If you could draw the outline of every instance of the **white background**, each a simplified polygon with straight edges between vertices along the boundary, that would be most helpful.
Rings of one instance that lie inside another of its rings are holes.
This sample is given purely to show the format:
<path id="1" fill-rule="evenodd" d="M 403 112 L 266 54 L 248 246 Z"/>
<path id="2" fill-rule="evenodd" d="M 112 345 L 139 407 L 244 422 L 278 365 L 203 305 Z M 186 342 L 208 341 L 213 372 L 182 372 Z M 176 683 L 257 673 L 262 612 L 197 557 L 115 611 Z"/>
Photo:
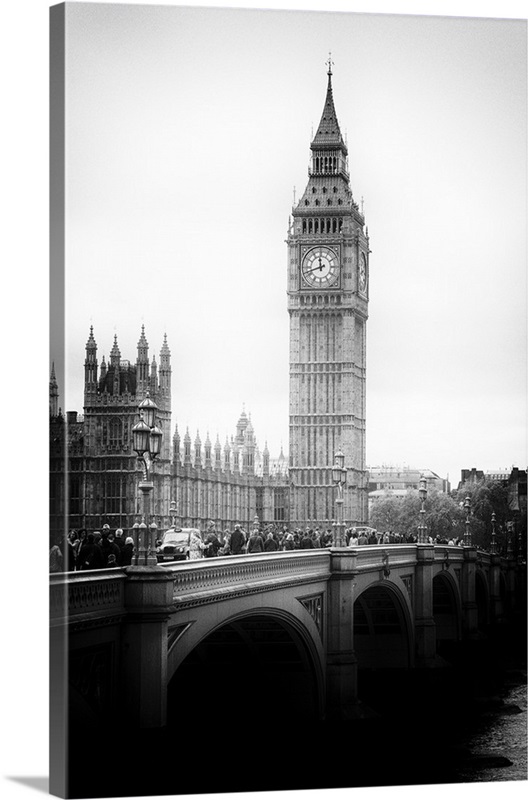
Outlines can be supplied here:
<path id="1" fill-rule="evenodd" d="M 48 3 L 32 0 L 3 8 L 2 42 L 3 108 L 2 136 L 3 172 L 8 177 L 4 192 L 4 239 L 6 246 L 2 275 L 2 349 L 4 364 L 2 388 L 2 433 L 9 433 L 3 445 L 3 513 L 4 567 L 2 579 L 2 677 L 0 754 L 3 798 L 28 797 L 48 774 L 47 737 L 48 668 L 47 637 L 47 435 L 48 413 L 48 157 L 47 153 L 48 53 Z M 347 3 L 330 3 L 325 9 L 378 12 L 424 13 L 421 3 Z M 525 4 L 516 2 L 478 3 L 478 15 L 526 17 Z M 428 3 L 428 14 L 474 15 L 474 3 Z M 499 791 L 517 797 L 527 786 L 516 783 L 453 789 L 491 796 Z M 354 791 L 354 797 L 378 795 L 420 797 L 423 790 L 417 787 Z M 310 114 L 317 126 L 324 96 L 324 87 L 310 98 Z M 290 2 L 287 8 L 319 8 L 319 4 Z M 337 62 L 335 79 L 337 112 L 341 118 Z M 444 795 L 446 787 L 427 788 L 427 794 Z M 317 794 L 349 796 L 349 789 Z M 490 317 L 490 334 L 496 334 Z M 307 153 L 309 131 L 304 143 Z M 525 295 L 522 282 L 518 293 Z M 343 127 L 351 121 L 340 120 Z M 282 7 L 269 3 L 267 7 Z"/>

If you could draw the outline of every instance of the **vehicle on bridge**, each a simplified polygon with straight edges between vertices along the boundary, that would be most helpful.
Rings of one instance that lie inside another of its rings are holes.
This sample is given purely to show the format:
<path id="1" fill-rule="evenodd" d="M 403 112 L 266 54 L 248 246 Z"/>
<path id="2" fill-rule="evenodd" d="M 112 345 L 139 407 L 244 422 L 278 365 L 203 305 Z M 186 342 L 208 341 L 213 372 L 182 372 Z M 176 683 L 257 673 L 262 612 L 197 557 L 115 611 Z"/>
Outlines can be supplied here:
<path id="1" fill-rule="evenodd" d="M 169 528 L 163 535 L 161 542 L 157 548 L 157 558 L 158 562 L 178 561 L 185 560 L 189 558 L 190 545 L 191 537 L 193 533 L 201 539 L 201 534 L 199 530 L 194 528 Z"/>

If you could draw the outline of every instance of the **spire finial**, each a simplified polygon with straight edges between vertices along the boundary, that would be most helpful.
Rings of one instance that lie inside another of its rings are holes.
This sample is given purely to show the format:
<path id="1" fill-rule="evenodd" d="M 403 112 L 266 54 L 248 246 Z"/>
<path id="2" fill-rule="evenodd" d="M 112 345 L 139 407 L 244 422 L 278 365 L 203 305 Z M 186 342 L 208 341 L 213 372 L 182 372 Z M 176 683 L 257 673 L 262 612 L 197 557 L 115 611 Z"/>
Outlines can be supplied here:
<path id="1" fill-rule="evenodd" d="M 328 62 L 325 62 L 328 67 L 328 73 L 327 71 L 328 76 L 331 76 L 332 74 L 332 67 L 334 64 L 331 57 L 331 53 L 329 50 L 329 57 L 327 61 Z"/>

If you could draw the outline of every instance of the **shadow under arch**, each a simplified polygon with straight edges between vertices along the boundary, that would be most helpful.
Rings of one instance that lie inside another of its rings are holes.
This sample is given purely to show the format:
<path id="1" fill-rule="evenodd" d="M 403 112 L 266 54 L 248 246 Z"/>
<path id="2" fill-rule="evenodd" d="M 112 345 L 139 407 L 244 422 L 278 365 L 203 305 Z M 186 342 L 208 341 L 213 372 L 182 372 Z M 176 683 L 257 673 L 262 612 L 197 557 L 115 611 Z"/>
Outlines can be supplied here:
<path id="1" fill-rule="evenodd" d="M 304 721 L 316 721 L 320 719 L 324 708 L 324 677 L 317 651 L 308 632 L 299 621 L 284 612 L 263 608 L 258 611 L 246 612 L 224 622 L 205 636 L 193 649 L 176 669 L 168 684 L 167 701 L 168 730 L 209 730 L 226 731 L 226 726 L 239 732 L 250 726 L 286 724 L 302 725 Z"/>
<path id="2" fill-rule="evenodd" d="M 487 581 L 484 573 L 479 569 L 477 569 L 475 575 L 475 600 L 477 608 L 477 626 L 480 631 L 485 631 L 490 621 L 490 617 L 489 610 L 490 606 L 489 601 L 489 591 Z"/>
<path id="3" fill-rule="evenodd" d="M 358 669 L 399 669 L 412 667 L 414 661 L 413 650 L 413 626 L 403 594 L 395 584 L 387 581 L 381 581 L 369 586 L 359 594 L 354 603 L 354 649 L 358 662 Z"/>
<path id="4" fill-rule="evenodd" d="M 440 655 L 448 642 L 459 642 L 462 635 L 462 625 L 461 602 L 456 582 L 452 575 L 446 570 L 435 575 L 432 582 L 433 600 L 433 615 L 435 626 L 437 651 Z"/>
<path id="5" fill-rule="evenodd" d="M 404 596 L 398 586 L 389 581 L 380 581 L 368 587 L 359 594 L 354 603 L 354 629 L 353 633 L 354 649 L 357 661 L 358 700 L 371 712 L 384 716 L 391 713 L 398 690 L 413 671 L 414 661 L 414 634 L 409 609 Z"/>

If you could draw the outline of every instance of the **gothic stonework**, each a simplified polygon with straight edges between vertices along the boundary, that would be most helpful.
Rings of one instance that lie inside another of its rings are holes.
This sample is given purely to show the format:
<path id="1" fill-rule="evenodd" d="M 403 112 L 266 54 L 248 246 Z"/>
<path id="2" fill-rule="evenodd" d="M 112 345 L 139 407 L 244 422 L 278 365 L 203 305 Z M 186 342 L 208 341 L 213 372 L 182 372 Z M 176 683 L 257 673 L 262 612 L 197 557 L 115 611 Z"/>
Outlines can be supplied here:
<path id="1" fill-rule="evenodd" d="M 348 151 L 340 131 L 333 100 L 331 61 L 329 63 L 327 93 L 321 121 L 311 144 L 312 157 L 307 187 L 292 212 L 293 220 L 288 233 L 288 309 L 290 317 L 290 477 L 291 483 L 290 520 L 293 525 L 310 523 L 323 525 L 334 517 L 335 487 L 332 480 L 333 457 L 340 448 L 344 454 L 347 473 L 347 487 L 344 494 L 344 519 L 347 525 L 364 524 L 367 518 L 367 475 L 365 467 L 365 401 L 366 323 L 368 312 L 369 241 L 364 217 L 352 195 L 348 170 Z"/>

